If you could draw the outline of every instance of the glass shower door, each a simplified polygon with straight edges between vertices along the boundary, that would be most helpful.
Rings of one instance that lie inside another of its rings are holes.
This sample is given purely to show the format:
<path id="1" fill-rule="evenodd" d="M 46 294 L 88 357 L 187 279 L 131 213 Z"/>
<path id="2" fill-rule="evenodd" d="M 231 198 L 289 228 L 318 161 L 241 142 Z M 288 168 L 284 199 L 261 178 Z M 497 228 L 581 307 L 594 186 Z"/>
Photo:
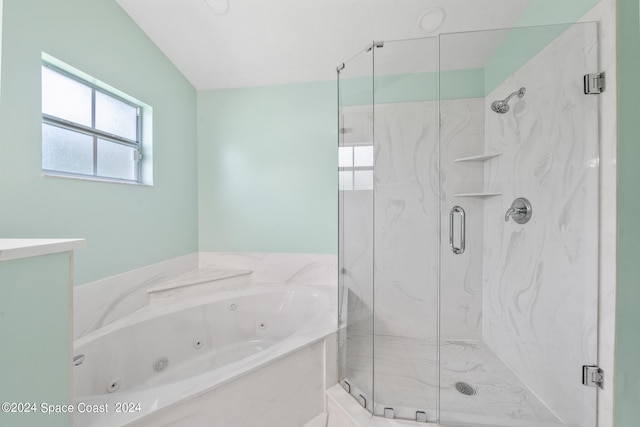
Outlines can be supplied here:
<path id="1" fill-rule="evenodd" d="M 595 427 L 596 423 L 596 389 L 582 385 L 582 366 L 597 364 L 598 274 L 598 97 L 584 94 L 583 75 L 598 72 L 596 23 L 573 24 L 441 35 L 440 40 L 440 237 L 440 423 L 453 425 L 522 427 L 551 426 Z"/>
<path id="2" fill-rule="evenodd" d="M 374 50 L 375 82 L 374 98 L 375 184 L 374 192 L 375 268 L 374 361 L 375 415 L 431 422 L 437 421 L 437 366 L 438 218 L 438 43 L 436 37 L 411 40 L 385 42 L 383 47 Z"/>

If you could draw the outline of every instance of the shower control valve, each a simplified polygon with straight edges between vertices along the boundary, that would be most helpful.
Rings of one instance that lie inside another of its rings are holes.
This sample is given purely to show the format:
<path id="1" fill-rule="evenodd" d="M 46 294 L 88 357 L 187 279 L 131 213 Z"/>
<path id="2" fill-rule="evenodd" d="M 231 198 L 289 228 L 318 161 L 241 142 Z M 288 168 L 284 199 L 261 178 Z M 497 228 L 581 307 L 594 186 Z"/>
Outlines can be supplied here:
<path id="1" fill-rule="evenodd" d="M 530 219 L 532 215 L 532 210 L 531 203 L 525 198 L 521 197 L 516 199 L 515 199 L 510 208 L 506 211 L 504 219 L 508 223 L 510 216 L 517 224 L 522 224 L 527 223 Z"/>

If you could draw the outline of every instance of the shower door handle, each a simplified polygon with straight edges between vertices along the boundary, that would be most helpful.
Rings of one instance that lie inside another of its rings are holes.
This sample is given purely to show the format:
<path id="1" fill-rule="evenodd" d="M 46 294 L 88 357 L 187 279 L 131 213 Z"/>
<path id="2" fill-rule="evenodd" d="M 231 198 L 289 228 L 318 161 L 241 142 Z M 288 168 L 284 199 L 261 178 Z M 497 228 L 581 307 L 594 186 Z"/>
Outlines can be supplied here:
<path id="1" fill-rule="evenodd" d="M 465 236 L 466 232 L 465 217 L 465 212 L 463 208 L 459 206 L 454 206 L 451 210 L 449 216 L 449 244 L 454 254 L 458 255 L 464 253 L 465 249 Z M 456 246 L 454 242 L 454 223 L 455 225 L 454 217 L 456 213 L 460 213 L 460 245 Z"/>

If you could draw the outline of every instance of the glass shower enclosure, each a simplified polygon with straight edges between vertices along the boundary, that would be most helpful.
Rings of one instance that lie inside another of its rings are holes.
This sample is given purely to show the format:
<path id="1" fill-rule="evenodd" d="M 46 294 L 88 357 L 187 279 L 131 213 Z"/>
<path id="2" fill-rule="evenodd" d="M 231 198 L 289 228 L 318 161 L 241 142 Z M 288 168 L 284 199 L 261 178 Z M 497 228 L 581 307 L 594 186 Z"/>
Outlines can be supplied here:
<path id="1" fill-rule="evenodd" d="M 377 416 L 465 426 L 596 426 L 596 388 L 583 385 L 583 367 L 597 365 L 598 249 L 598 96 L 585 95 L 584 76 L 597 71 L 597 27 L 595 22 L 448 34 L 432 38 L 373 42 L 370 47 L 338 67 L 339 127 L 339 383 L 367 410 Z"/>

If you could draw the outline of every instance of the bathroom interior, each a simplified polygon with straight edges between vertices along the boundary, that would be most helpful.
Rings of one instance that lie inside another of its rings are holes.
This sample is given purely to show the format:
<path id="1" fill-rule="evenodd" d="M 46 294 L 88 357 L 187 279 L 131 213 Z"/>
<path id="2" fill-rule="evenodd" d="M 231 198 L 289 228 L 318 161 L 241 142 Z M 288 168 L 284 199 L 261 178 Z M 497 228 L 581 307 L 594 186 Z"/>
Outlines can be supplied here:
<path id="1" fill-rule="evenodd" d="M 419 425 L 517 427 L 622 427 L 637 426 L 640 379 L 635 363 L 639 354 L 636 257 L 640 231 L 633 214 L 639 207 L 636 139 L 640 106 L 640 8 L 637 1 L 615 0 L 477 0 L 343 1 L 125 0 L 0 0 L 0 191 L 5 209 L 0 213 L 0 387 L 0 426 L 214 426 L 343 427 Z M 50 116 L 46 102 L 44 76 L 53 69 L 139 105 L 140 157 L 134 157 L 136 182 L 48 170 L 44 129 L 79 130 Z"/>

